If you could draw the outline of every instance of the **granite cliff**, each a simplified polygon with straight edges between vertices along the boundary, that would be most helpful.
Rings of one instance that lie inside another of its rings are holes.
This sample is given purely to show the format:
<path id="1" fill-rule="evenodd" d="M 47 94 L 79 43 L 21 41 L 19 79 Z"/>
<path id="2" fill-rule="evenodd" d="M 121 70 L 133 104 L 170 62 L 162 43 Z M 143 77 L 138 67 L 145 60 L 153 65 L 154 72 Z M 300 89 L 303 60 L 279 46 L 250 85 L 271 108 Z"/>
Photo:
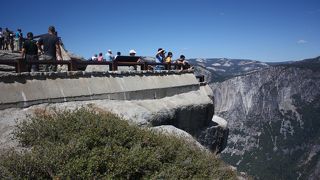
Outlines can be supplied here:
<path id="1" fill-rule="evenodd" d="M 223 152 L 222 157 L 229 163 L 235 166 L 241 171 L 245 171 L 259 179 L 318 179 L 320 175 L 320 75 L 320 57 L 302 61 L 278 64 L 274 64 L 269 67 L 264 68 L 254 72 L 244 73 L 235 77 L 229 77 L 226 81 L 211 83 L 210 85 L 213 90 L 215 99 L 215 113 L 220 116 L 228 120 L 230 131 L 227 148 Z"/>

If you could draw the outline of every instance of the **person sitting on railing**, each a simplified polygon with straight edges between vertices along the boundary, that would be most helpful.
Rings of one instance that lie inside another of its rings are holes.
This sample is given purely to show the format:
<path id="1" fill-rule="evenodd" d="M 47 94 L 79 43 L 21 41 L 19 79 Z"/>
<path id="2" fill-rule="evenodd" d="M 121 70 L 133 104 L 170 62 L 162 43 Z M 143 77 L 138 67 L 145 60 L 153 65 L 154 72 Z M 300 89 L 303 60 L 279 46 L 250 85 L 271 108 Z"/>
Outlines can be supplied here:
<path id="1" fill-rule="evenodd" d="M 165 61 L 167 64 L 167 69 L 170 70 L 171 68 L 171 63 L 173 55 L 173 53 L 172 52 L 168 52 L 166 58 L 165 56 Z"/>
<path id="2" fill-rule="evenodd" d="M 188 69 L 192 68 L 189 63 L 185 60 L 185 56 L 183 55 L 181 55 L 179 59 L 177 59 L 175 63 L 176 63 L 177 67 L 177 69 L 184 70 L 184 69 Z"/>
<path id="3" fill-rule="evenodd" d="M 33 40 L 33 34 L 32 32 L 28 32 L 27 35 L 27 39 L 24 43 L 22 49 L 22 59 L 26 60 L 27 61 L 37 61 L 38 59 L 38 48 L 36 43 L 37 42 Z M 38 65 L 32 64 L 34 65 L 28 65 L 28 71 L 31 72 L 29 71 L 33 72 L 38 71 L 38 69 L 39 65 Z"/>
<path id="4" fill-rule="evenodd" d="M 97 61 L 102 62 L 104 61 L 103 57 L 103 53 L 99 53 L 99 55 L 97 59 Z"/>
<path id="5" fill-rule="evenodd" d="M 43 54 L 40 56 L 40 60 L 48 60 L 57 61 L 57 57 L 56 55 L 57 53 L 61 61 L 62 60 L 63 60 L 60 47 L 59 39 L 55 34 L 55 28 L 54 26 L 50 26 L 48 29 L 48 34 L 41 36 L 38 42 L 38 47 L 40 51 Z M 54 65 L 46 65 L 45 68 L 46 71 L 55 71 L 57 70 L 57 66 L 56 64 Z M 42 47 L 43 45 L 43 49 Z"/>
<path id="6" fill-rule="evenodd" d="M 106 61 L 110 61 L 110 62 L 114 60 L 115 58 L 113 55 L 111 50 L 109 49 L 106 54 Z"/>
<path id="7" fill-rule="evenodd" d="M 136 56 L 136 51 L 132 49 L 132 50 L 129 51 L 129 56 Z M 137 65 L 135 65 L 133 66 L 134 70 L 137 70 Z M 141 61 L 140 57 L 137 61 L 137 62 L 141 62 Z"/>
<path id="8" fill-rule="evenodd" d="M 117 52 L 116 56 L 114 58 L 115 60 L 117 57 L 117 56 L 121 56 L 121 52 Z"/>
<path id="9" fill-rule="evenodd" d="M 96 54 L 94 54 L 91 58 L 92 61 L 97 61 L 98 59 L 98 55 Z"/>
<path id="10" fill-rule="evenodd" d="M 134 50 L 130 50 L 129 52 L 129 56 L 135 56 L 136 55 L 136 51 Z"/>
<path id="11" fill-rule="evenodd" d="M 158 48 L 158 51 L 156 55 L 156 63 L 162 63 L 164 62 L 165 54 L 165 50 L 161 48 Z M 164 67 L 159 65 L 156 65 L 155 70 L 160 70 L 164 69 Z"/>

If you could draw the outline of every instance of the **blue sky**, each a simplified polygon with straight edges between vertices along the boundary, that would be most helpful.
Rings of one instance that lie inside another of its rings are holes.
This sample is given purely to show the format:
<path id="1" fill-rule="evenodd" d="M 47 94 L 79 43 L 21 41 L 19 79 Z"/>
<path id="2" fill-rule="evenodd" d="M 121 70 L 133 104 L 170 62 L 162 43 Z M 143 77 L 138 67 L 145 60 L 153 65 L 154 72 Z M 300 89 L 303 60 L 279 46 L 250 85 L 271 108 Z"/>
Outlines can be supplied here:
<path id="1" fill-rule="evenodd" d="M 139 55 L 154 56 L 157 49 L 161 47 L 173 52 L 176 59 L 182 53 L 188 58 L 221 58 L 219 57 L 250 59 L 265 61 L 279 61 L 296 60 L 315 57 L 320 55 L 320 0 L 164 0 L 160 1 L 150 0 L 91 0 L 86 2 L 61 0 L 50 1 L 44 0 L 29 0 L 27 1 L 7 1 L 1 4 L 9 8 L 1 8 L 0 27 L 15 30 L 20 27 L 25 34 L 30 31 L 36 34 L 46 33 L 49 25 L 54 25 L 62 38 L 66 47 L 70 51 L 88 58 L 94 53 L 105 52 L 109 49 L 127 54 L 130 49 L 135 49 Z"/>

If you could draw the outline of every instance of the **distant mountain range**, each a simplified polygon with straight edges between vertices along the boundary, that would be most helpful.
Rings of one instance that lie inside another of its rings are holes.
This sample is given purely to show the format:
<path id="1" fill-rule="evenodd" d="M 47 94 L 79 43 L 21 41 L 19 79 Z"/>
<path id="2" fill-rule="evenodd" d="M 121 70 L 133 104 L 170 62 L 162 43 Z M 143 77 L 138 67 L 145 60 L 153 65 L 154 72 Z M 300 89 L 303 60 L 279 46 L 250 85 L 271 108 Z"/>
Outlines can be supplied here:
<path id="1" fill-rule="evenodd" d="M 269 68 L 267 67 L 271 66 L 266 63 L 261 62 L 252 60 L 240 59 L 215 58 L 205 59 L 197 58 L 199 59 L 188 59 L 188 61 L 192 64 L 196 66 L 196 72 L 199 73 L 202 71 L 208 71 L 205 73 L 209 72 L 214 75 L 214 77 L 210 79 L 207 80 L 210 82 L 220 82 L 229 78 L 230 78 L 248 73 L 250 73 L 261 70 L 262 69 Z"/>
<path id="2" fill-rule="evenodd" d="M 258 179 L 320 179 L 320 57 L 300 61 L 277 63 L 264 63 L 257 61 L 248 60 L 220 59 L 193 59 L 189 61 L 196 66 L 196 73 L 204 74 L 214 92 L 215 102 L 215 113 L 227 120 L 229 124 L 230 132 L 227 148 L 223 151 L 222 158 L 227 162 L 237 167 L 240 171 L 244 171 Z"/>

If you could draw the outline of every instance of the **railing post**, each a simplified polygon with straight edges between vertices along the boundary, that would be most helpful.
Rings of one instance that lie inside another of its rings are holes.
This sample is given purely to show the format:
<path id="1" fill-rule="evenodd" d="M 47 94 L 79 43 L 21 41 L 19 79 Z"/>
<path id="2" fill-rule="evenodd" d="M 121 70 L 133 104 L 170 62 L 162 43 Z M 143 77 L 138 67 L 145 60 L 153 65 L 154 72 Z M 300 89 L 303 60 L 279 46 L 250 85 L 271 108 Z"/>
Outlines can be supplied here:
<path id="1" fill-rule="evenodd" d="M 200 82 L 204 82 L 205 81 L 204 76 L 205 75 L 199 75 L 195 77 L 200 80 L 198 81 Z"/>
<path id="2" fill-rule="evenodd" d="M 16 71 L 17 73 L 26 72 L 28 71 L 27 64 L 25 60 L 26 59 L 19 59 L 17 60 L 16 61 Z"/>
<path id="3" fill-rule="evenodd" d="M 144 62 L 143 64 L 143 68 L 141 69 L 145 70 L 148 70 L 148 66 L 147 62 Z"/>
<path id="4" fill-rule="evenodd" d="M 113 66 L 114 62 L 110 62 L 109 67 L 109 71 L 113 71 Z"/>
<path id="5" fill-rule="evenodd" d="M 166 70 L 171 70 L 171 63 L 169 62 L 167 63 L 166 64 Z"/>
<path id="6" fill-rule="evenodd" d="M 117 62 L 113 62 L 112 67 L 113 65 L 113 71 L 117 71 L 118 69 Z"/>
<path id="7" fill-rule="evenodd" d="M 75 59 L 71 59 L 70 62 L 70 70 L 69 69 L 69 65 L 68 67 L 68 71 L 76 71 L 78 70 L 78 64 L 76 60 Z"/>

